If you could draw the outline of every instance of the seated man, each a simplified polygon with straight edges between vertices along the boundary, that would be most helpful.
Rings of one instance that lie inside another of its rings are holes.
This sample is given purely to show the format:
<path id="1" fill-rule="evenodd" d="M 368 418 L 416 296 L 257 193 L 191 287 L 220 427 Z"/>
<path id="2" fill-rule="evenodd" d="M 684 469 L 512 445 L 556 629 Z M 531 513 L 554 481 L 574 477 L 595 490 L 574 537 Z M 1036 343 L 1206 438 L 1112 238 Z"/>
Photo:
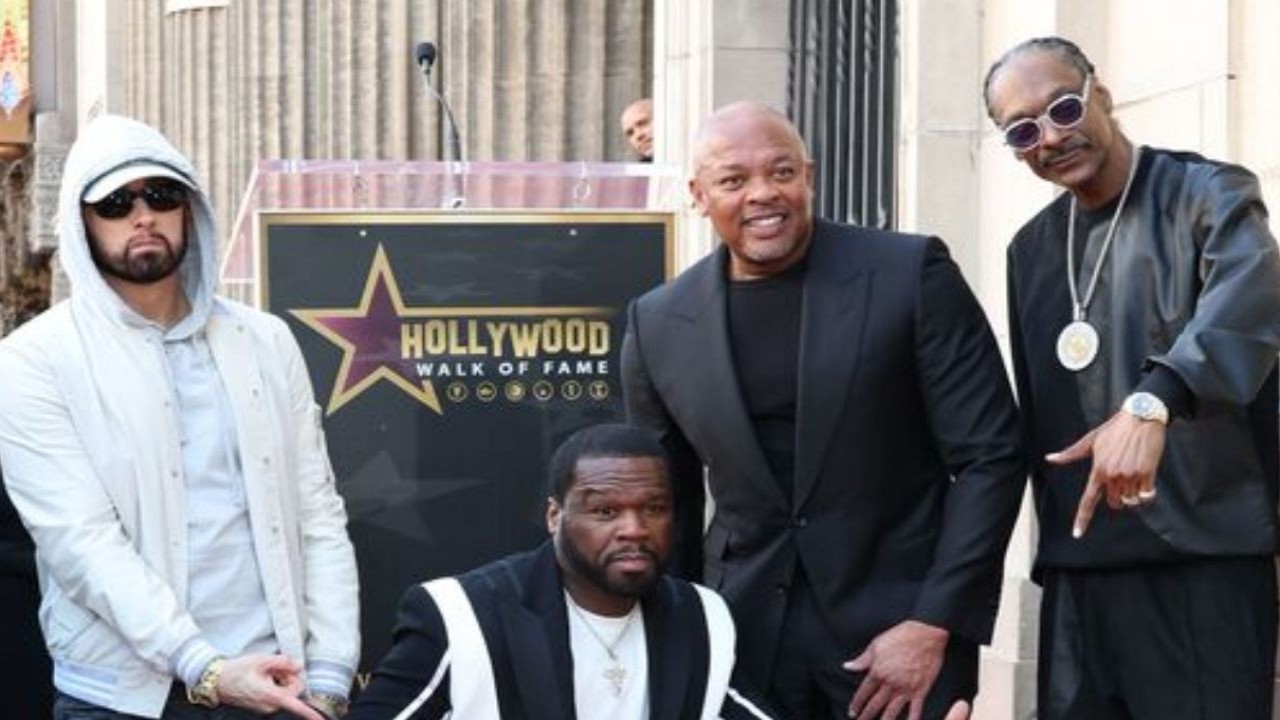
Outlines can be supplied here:
<path id="1" fill-rule="evenodd" d="M 766 713 L 730 686 L 736 632 L 724 601 L 710 590 L 663 574 L 671 543 L 672 499 L 662 447 L 646 431 L 623 425 L 598 425 L 576 432 L 556 452 L 550 464 L 550 496 L 545 519 L 552 539 L 532 552 L 507 557 L 455 578 L 438 579 L 410 589 L 402 601 L 392 647 L 353 706 L 348 720 L 455 718 L 572 718 L 768 718 Z"/>

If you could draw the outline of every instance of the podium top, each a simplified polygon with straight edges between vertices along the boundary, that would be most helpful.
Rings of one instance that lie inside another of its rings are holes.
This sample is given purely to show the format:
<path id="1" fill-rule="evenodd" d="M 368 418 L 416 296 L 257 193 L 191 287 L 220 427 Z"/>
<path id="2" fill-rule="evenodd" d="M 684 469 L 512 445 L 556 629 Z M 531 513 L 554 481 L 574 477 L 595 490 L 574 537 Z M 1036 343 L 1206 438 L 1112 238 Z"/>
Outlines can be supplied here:
<path id="1" fill-rule="evenodd" d="M 220 275 L 224 287 L 251 284 L 256 281 L 258 216 L 263 211 L 341 211 L 414 210 L 418 211 L 483 210 L 642 210 L 675 212 L 683 200 L 681 171 L 674 166 L 633 163 L 469 161 L 266 160 L 258 162 L 240 205 L 229 242 L 223 254 Z"/>

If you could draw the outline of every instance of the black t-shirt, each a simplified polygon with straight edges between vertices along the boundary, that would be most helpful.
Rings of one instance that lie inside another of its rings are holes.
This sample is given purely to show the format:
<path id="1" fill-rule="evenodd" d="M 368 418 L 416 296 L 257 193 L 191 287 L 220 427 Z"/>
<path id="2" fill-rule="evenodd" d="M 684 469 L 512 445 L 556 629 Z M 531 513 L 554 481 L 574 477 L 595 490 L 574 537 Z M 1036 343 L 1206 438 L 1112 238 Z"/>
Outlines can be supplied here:
<path id="1" fill-rule="evenodd" d="M 796 443 L 795 432 L 798 379 L 799 342 L 805 262 L 800 262 L 778 275 L 758 280 L 730 282 L 727 306 L 730 342 L 741 395 L 765 457 L 786 496 L 791 497 Z"/>
<path id="2" fill-rule="evenodd" d="M 1119 202 L 1118 196 L 1105 205 L 1091 210 L 1078 209 L 1074 235 L 1073 256 L 1077 297 L 1083 302 L 1105 240 L 1106 230 L 1112 221 Z M 1185 384 L 1173 371 L 1162 365 L 1155 365 L 1145 374 L 1143 379 L 1134 390 L 1153 393 L 1165 403 L 1171 418 L 1183 417 L 1190 411 L 1194 398 Z M 1096 237 L 1096 242 L 1091 245 L 1087 244 L 1093 230 L 1100 225 L 1103 230 Z M 1107 248 L 1107 254 L 1112 255 L 1115 248 Z M 1109 262 L 1110 258 L 1104 258 L 1103 263 Z M 1104 266 L 1099 272 L 1107 272 Z"/>

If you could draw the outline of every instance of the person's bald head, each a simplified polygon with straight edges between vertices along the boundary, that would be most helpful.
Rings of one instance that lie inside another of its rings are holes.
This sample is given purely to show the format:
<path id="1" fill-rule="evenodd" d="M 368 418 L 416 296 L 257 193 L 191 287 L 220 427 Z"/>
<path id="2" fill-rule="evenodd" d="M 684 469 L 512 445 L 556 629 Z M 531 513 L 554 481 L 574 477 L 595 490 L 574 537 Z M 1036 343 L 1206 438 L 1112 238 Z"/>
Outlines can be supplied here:
<path id="1" fill-rule="evenodd" d="M 730 253 L 729 272 L 734 279 L 752 279 L 773 276 L 800 261 L 807 252 L 812 226 L 812 165 L 802 138 L 792 123 L 779 112 L 758 103 L 739 102 L 721 108 L 705 120 L 694 137 L 693 172 L 688 186 L 699 210 L 708 217 Z"/>
<path id="2" fill-rule="evenodd" d="M 795 126 L 781 113 L 769 106 L 754 101 L 739 101 L 720 108 L 707 117 L 699 127 L 694 137 L 693 148 L 693 170 L 695 174 L 702 168 L 706 155 L 716 143 L 726 142 L 744 129 L 757 129 L 762 126 L 772 126 L 792 141 L 796 149 L 807 163 L 809 159 L 806 145 Z"/>
<path id="3" fill-rule="evenodd" d="M 639 159 L 646 162 L 651 161 L 653 156 L 652 111 L 652 101 L 648 98 L 643 98 L 632 103 L 625 108 L 620 117 L 620 128 L 624 137 Z"/>

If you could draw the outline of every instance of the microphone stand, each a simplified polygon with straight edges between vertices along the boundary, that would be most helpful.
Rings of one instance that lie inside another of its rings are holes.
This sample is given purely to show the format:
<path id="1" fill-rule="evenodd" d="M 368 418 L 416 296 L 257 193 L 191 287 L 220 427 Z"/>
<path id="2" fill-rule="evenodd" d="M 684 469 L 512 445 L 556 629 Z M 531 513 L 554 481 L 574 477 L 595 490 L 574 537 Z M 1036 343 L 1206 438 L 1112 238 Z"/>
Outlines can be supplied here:
<path id="1" fill-rule="evenodd" d="M 462 171 L 465 160 L 462 154 L 460 136 L 454 116 L 446 97 L 434 87 L 431 81 L 431 59 L 419 59 L 419 65 L 422 72 L 424 87 L 429 95 L 434 98 L 443 109 L 447 124 L 449 142 L 452 158 L 449 167 L 449 194 L 442 199 L 442 207 L 454 209 L 463 207 L 466 202 Z"/>

